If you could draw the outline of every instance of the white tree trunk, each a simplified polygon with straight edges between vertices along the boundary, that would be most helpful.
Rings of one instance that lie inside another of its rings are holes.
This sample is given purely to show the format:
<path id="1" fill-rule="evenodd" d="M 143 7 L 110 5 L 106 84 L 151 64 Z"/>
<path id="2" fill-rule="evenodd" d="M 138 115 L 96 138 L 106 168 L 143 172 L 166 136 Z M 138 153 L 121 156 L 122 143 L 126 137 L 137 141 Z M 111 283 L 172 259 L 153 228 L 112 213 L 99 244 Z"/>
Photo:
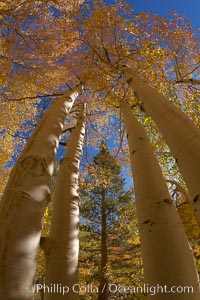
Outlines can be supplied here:
<path id="1" fill-rule="evenodd" d="M 131 110 L 127 103 L 123 101 L 121 105 L 121 110 L 127 135 L 129 146 L 132 170 L 136 197 L 136 204 L 141 242 L 141 247 L 144 267 L 145 283 L 151 286 L 165 286 L 169 289 L 173 286 L 192 286 L 194 290 L 194 294 L 165 294 L 159 293 L 154 296 L 149 296 L 150 299 L 166 299 L 175 300 L 179 299 L 190 300 L 196 300 L 200 298 L 197 273 L 191 249 L 186 238 L 183 225 L 181 221 L 170 197 L 166 183 L 163 178 L 161 170 L 153 152 L 153 148 L 150 144 L 143 128 L 133 115 Z"/>
<path id="2" fill-rule="evenodd" d="M 0 204 L 0 299 L 5 300 L 14 300 L 32 299 L 32 286 L 36 265 L 35 259 L 40 238 L 43 214 L 50 194 L 50 181 L 53 171 L 54 161 L 59 141 L 59 137 L 62 131 L 65 119 L 79 93 L 83 87 L 79 85 L 72 90 L 67 92 L 61 97 L 55 101 L 49 110 L 45 113 L 24 149 L 12 171 L 4 194 Z"/>
<path id="3" fill-rule="evenodd" d="M 187 185 L 192 198 L 194 207 L 199 219 L 200 217 L 200 131 L 184 113 L 164 97 L 164 96 L 149 85 L 145 83 L 136 75 L 126 68 L 124 70 L 129 84 L 135 92 L 146 113 L 150 115 L 157 125 L 169 146 Z"/>
<path id="4" fill-rule="evenodd" d="M 79 294 L 72 291 L 75 284 L 78 284 L 78 264 L 79 242 L 78 233 L 79 235 L 79 198 L 78 189 L 79 165 L 82 153 L 82 148 L 85 131 L 85 107 L 80 112 L 77 124 L 75 128 L 72 131 L 70 139 L 67 144 L 67 150 L 64 158 L 61 164 L 56 183 L 53 209 L 51 226 L 49 239 L 51 244 L 49 255 L 47 259 L 46 274 L 46 279 L 45 283 L 48 288 L 53 284 L 57 284 L 63 288 L 66 286 L 70 289 L 64 296 L 62 293 L 49 293 L 46 289 L 45 296 L 45 300 L 57 300 L 62 299 L 75 300 L 79 299 Z"/>

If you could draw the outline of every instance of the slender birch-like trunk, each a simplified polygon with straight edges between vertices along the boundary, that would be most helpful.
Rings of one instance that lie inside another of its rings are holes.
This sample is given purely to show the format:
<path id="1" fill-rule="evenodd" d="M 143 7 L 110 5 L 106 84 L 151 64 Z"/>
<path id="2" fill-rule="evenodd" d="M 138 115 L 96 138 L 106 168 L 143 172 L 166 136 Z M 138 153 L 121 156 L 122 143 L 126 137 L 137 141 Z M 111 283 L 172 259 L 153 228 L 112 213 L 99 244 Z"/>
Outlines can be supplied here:
<path id="1" fill-rule="evenodd" d="M 57 300 L 62 299 L 75 300 L 79 299 L 78 288 L 79 279 L 78 274 L 78 264 L 79 242 L 78 233 L 79 235 L 79 199 L 78 188 L 79 166 L 82 153 L 82 148 L 85 131 L 85 104 L 79 115 L 77 125 L 72 131 L 70 139 L 67 144 L 67 150 L 64 158 L 61 164 L 56 183 L 51 226 L 49 238 L 51 246 L 47 260 L 46 273 L 46 278 L 45 283 L 47 287 L 56 284 L 67 291 L 64 295 L 60 292 L 52 293 L 45 292 L 45 300 Z M 73 290 L 74 287 L 75 293 Z"/>
<path id="2" fill-rule="evenodd" d="M 67 92 L 57 100 L 53 104 L 49 110 L 45 113 L 24 149 L 12 171 L 5 191 L 2 199 L 0 203 L 0 299 L 5 300 L 20 300 L 33 298 L 33 290 L 32 285 L 36 267 L 35 259 L 40 238 L 43 214 L 50 194 L 50 181 L 53 171 L 54 161 L 59 141 L 59 137 L 62 131 L 65 119 L 79 93 L 83 87 L 79 85 Z"/>
<path id="3" fill-rule="evenodd" d="M 162 95 L 149 85 L 144 82 L 128 68 L 124 68 L 124 71 L 127 77 L 127 82 L 135 92 L 145 112 L 150 115 L 157 125 L 170 148 L 175 159 L 188 187 L 189 192 L 190 192 L 194 207 L 199 219 L 200 217 L 200 131 L 184 113 Z"/>
<path id="4" fill-rule="evenodd" d="M 192 252 L 184 232 L 184 228 L 169 194 L 167 186 L 162 174 L 160 167 L 153 153 L 153 148 L 150 144 L 143 128 L 133 115 L 131 109 L 124 100 L 121 104 L 121 110 L 127 135 L 130 153 L 131 162 L 136 198 L 136 204 L 141 242 L 141 247 L 144 267 L 145 283 L 151 286 L 157 287 L 156 296 L 151 296 L 154 292 L 149 293 L 149 299 L 170 300 L 196 300 L 200 298 L 197 273 Z M 193 293 L 185 293 L 179 294 L 181 288 L 179 288 L 179 293 L 171 294 L 162 293 L 162 289 L 164 290 L 166 285 L 167 290 L 174 286 L 180 287 L 193 286 Z"/>

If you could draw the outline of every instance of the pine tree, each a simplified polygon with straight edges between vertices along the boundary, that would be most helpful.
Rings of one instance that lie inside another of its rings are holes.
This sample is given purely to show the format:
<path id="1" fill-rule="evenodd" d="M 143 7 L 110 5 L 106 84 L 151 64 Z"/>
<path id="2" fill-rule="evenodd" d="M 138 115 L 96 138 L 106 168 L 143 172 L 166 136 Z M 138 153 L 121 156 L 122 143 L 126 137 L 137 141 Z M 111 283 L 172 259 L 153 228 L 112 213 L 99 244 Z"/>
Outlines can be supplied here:
<path id="1" fill-rule="evenodd" d="M 81 227 L 88 233 L 87 237 L 90 242 L 90 247 L 93 240 L 93 246 L 89 248 L 96 250 L 96 255 L 92 254 L 94 268 L 98 265 L 99 271 L 95 270 L 93 275 L 99 283 L 99 291 L 98 300 L 104 299 L 108 299 L 109 294 L 108 289 L 108 265 L 110 266 L 115 261 L 112 261 L 112 249 L 118 244 L 117 237 L 117 230 L 119 227 L 120 220 L 119 211 L 119 206 L 126 202 L 129 203 L 131 199 L 131 192 L 125 190 L 125 181 L 121 175 L 121 168 L 117 162 L 115 157 L 111 155 L 105 142 L 103 140 L 100 146 L 100 151 L 94 158 L 89 168 L 89 172 L 86 184 L 87 188 L 83 193 L 83 202 L 81 206 L 82 215 L 84 218 L 84 222 Z M 99 261 L 95 260 L 98 254 Z M 100 243 L 98 243 L 97 239 L 100 239 Z"/>

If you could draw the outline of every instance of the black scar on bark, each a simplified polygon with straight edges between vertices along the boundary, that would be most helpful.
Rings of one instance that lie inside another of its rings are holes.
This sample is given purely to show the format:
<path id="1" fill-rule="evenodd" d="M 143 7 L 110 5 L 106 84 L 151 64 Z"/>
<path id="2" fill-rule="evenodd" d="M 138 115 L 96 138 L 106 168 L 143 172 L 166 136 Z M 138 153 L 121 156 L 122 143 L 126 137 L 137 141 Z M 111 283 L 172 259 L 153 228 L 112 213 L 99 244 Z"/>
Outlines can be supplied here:
<path id="1" fill-rule="evenodd" d="M 200 201 L 200 198 L 198 193 L 194 198 L 193 202 L 196 203 L 198 201 Z"/>
<path id="2" fill-rule="evenodd" d="M 131 78 L 130 77 L 127 81 L 128 85 L 129 84 L 131 83 L 133 79 Z"/>
<path id="3" fill-rule="evenodd" d="M 151 221 L 149 220 L 147 220 L 142 223 L 143 224 L 147 224 Z"/>
<path id="4" fill-rule="evenodd" d="M 164 199 L 163 201 L 166 203 L 171 204 L 174 202 L 170 199 Z"/>

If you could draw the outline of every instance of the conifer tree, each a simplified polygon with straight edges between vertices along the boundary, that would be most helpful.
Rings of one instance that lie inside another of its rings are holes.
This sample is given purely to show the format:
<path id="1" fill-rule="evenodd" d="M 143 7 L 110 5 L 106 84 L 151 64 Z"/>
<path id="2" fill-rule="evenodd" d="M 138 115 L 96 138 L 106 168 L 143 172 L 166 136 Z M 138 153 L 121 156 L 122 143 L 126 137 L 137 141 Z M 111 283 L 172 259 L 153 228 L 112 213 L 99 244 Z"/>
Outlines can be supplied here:
<path id="1" fill-rule="evenodd" d="M 112 256 L 111 246 L 115 246 L 117 237 L 116 230 L 119 225 L 119 212 L 118 208 L 120 204 L 127 202 L 128 203 L 131 199 L 131 192 L 125 190 L 125 182 L 121 175 L 121 168 L 117 162 L 115 157 L 111 155 L 105 142 L 102 140 L 100 147 L 100 151 L 94 158 L 89 168 L 89 174 L 86 185 L 88 186 L 87 191 L 84 191 L 85 200 L 82 206 L 82 216 L 90 222 L 86 222 L 87 229 L 91 234 L 91 236 L 100 238 L 100 244 L 96 244 L 97 249 L 96 250 L 100 255 L 99 271 L 96 275 L 99 282 L 99 291 L 98 300 L 108 299 L 108 285 L 107 270 L 108 264 L 110 265 L 111 261 L 109 261 Z M 94 265 L 99 262 L 94 261 Z"/>

